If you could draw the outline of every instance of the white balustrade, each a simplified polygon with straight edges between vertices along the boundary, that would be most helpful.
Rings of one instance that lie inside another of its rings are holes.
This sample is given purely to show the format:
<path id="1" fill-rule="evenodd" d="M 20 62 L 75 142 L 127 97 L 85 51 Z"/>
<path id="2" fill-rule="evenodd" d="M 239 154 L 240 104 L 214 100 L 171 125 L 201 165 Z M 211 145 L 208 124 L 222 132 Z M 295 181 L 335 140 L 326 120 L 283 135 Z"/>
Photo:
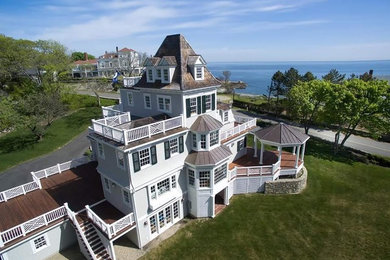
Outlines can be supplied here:
<path id="1" fill-rule="evenodd" d="M 21 224 L 0 233 L 0 247 L 5 244 L 18 238 L 24 236 L 33 231 L 44 226 L 46 226 L 52 222 L 57 220 L 67 215 L 67 212 L 64 206 L 55 209 L 37 217 L 27 221 Z"/>
<path id="2" fill-rule="evenodd" d="M 221 141 L 222 141 L 240 133 L 255 126 L 256 126 L 256 118 L 243 118 L 245 119 L 240 119 L 236 122 L 240 123 L 243 122 L 243 123 L 237 126 L 224 131 L 220 135 Z M 242 121 L 246 120 L 245 121 L 245 122 Z"/>

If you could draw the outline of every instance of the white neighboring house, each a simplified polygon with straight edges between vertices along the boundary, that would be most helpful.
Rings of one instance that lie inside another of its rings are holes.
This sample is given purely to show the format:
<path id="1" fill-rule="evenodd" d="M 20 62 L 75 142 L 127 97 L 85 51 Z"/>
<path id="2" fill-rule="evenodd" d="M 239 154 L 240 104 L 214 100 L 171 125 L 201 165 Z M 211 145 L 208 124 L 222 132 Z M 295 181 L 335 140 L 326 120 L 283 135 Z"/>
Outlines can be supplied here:
<path id="1" fill-rule="evenodd" d="M 295 176 L 303 167 L 305 144 L 308 137 L 287 125 L 281 124 L 263 129 L 257 128 L 255 118 L 233 116 L 230 105 L 217 103 L 217 89 L 220 84 L 209 71 L 202 56 L 195 53 L 182 35 L 171 35 L 166 37 L 155 55 L 146 61 L 146 70 L 137 84 L 130 88 L 121 89 L 121 104 L 113 107 L 103 107 L 104 118 L 92 121 L 88 137 L 91 143 L 93 162 L 74 161 L 56 165 L 50 168 L 32 173 L 33 182 L 0 193 L 0 254 L 2 259 L 42 259 L 78 241 L 81 251 L 87 259 L 115 259 L 114 243 L 119 237 L 126 236 L 140 249 L 186 216 L 201 217 L 214 217 L 227 205 L 234 194 L 264 191 L 264 182 L 278 180 L 282 175 Z M 249 148 L 246 143 L 246 135 L 251 135 L 261 143 L 260 152 L 256 146 Z M 278 147 L 277 151 L 264 151 L 264 144 Z M 293 147 L 292 154 L 281 150 L 285 147 Z"/>
<path id="2" fill-rule="evenodd" d="M 140 59 L 141 58 L 139 53 L 132 49 L 126 48 L 126 47 L 119 50 L 117 46 L 115 52 L 107 52 L 99 57 L 97 61 L 97 65 L 98 75 L 102 77 L 112 77 L 115 73 L 117 71 L 121 72 L 121 74 L 127 76 L 136 75 L 140 75 L 142 72 L 142 67 L 139 65 L 142 65 Z"/>

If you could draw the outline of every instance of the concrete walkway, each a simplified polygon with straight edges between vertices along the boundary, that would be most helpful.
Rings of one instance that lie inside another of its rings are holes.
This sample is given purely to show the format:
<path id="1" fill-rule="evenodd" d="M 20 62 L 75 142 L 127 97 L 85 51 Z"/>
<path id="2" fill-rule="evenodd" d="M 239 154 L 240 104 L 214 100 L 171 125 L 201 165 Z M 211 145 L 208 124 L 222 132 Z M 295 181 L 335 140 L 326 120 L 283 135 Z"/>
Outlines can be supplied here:
<path id="1" fill-rule="evenodd" d="M 84 152 L 88 149 L 89 145 L 89 141 L 86 137 L 89 130 L 85 130 L 85 131 L 73 139 L 68 143 L 62 147 L 53 152 L 20 164 L 11 168 L 0 173 L 0 191 L 1 191 L 21 185 L 27 182 L 33 181 L 30 172 L 39 170 L 55 165 L 55 164 L 65 162 L 75 158 L 79 158 L 83 156 Z"/>
<path id="2" fill-rule="evenodd" d="M 385 142 L 381 142 L 368 138 L 355 135 L 351 135 L 346 141 L 345 146 L 351 148 L 362 151 L 366 153 L 378 155 L 388 157 L 390 157 L 390 143 Z M 269 116 L 269 115 L 258 114 L 241 110 L 233 110 L 234 114 L 245 116 L 253 116 L 258 118 L 265 122 L 273 123 L 284 122 L 293 125 L 304 133 L 304 128 L 300 127 L 296 124 L 285 120 Z M 334 142 L 335 131 L 323 129 L 315 128 L 311 128 L 309 131 L 309 135 L 322 139 L 327 141 Z M 340 140 L 345 136 L 342 133 Z"/>

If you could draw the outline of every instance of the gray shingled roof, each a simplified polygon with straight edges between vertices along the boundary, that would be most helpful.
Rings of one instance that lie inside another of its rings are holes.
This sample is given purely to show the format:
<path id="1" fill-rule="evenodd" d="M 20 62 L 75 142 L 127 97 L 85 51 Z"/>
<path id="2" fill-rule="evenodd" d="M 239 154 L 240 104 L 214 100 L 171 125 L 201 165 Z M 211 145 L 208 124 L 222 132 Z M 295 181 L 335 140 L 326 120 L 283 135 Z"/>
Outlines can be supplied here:
<path id="1" fill-rule="evenodd" d="M 169 66 L 175 66 L 177 65 L 176 58 L 173 56 L 163 56 L 160 61 L 159 64 L 160 65 L 164 65 L 162 64 L 164 60 L 168 63 Z"/>
<path id="2" fill-rule="evenodd" d="M 154 83 L 148 83 L 146 79 L 146 73 L 143 74 L 139 82 L 133 88 L 157 88 L 162 89 L 185 90 L 196 89 L 214 86 L 220 86 L 220 81 L 216 79 L 206 67 L 204 67 L 204 80 L 195 80 L 187 63 L 189 56 L 197 55 L 183 36 L 179 34 L 174 35 L 170 35 L 166 37 L 153 58 L 161 58 L 165 56 L 174 56 L 177 64 L 171 83 L 170 84 L 162 83 L 158 80 Z"/>
<path id="3" fill-rule="evenodd" d="M 213 165 L 217 164 L 232 154 L 229 148 L 224 145 L 222 145 L 210 151 L 198 151 L 200 152 L 193 151 L 186 157 L 185 162 L 194 165 Z"/>
<path id="4" fill-rule="evenodd" d="M 221 122 L 212 117 L 212 116 L 206 114 L 204 115 L 198 116 L 198 117 L 195 122 L 194 122 L 190 128 L 191 131 L 200 132 L 208 132 L 213 131 L 219 129 L 223 126 Z"/>
<path id="5" fill-rule="evenodd" d="M 279 124 L 267 127 L 262 129 L 255 132 L 255 135 L 261 140 L 268 141 L 284 145 L 291 144 L 302 144 L 308 140 L 309 136 L 300 132 L 300 131 L 290 126 L 283 123 L 279 123 Z"/>

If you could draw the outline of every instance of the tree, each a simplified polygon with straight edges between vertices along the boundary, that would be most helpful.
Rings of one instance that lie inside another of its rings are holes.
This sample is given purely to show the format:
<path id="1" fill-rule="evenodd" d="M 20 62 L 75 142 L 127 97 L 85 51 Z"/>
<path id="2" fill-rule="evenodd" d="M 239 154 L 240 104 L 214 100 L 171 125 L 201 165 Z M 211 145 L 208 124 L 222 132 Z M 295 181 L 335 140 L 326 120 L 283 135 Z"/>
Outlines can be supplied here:
<path id="1" fill-rule="evenodd" d="M 297 69 L 293 68 L 290 68 L 289 70 L 284 73 L 284 81 L 283 83 L 286 89 L 286 94 L 293 86 L 297 84 L 300 79 L 301 81 L 301 77 Z"/>
<path id="2" fill-rule="evenodd" d="M 359 79 L 353 79 L 345 81 L 341 84 L 336 84 L 330 89 L 327 100 L 325 104 L 324 111 L 325 118 L 328 124 L 335 125 L 336 129 L 334 145 L 334 152 L 337 153 L 344 145 L 347 140 L 358 126 L 363 127 L 375 135 L 380 135 L 389 130 L 390 124 L 390 87 L 388 82 L 376 80 L 366 82 Z M 341 139 L 341 133 L 344 133 L 344 137 Z"/>
<path id="3" fill-rule="evenodd" d="M 98 92 L 102 92 L 106 90 L 109 85 L 110 87 L 110 83 L 107 82 L 102 79 L 93 79 L 95 80 L 90 80 L 86 81 L 86 79 L 83 84 L 85 85 L 85 88 L 90 90 L 94 93 L 99 107 L 101 106 L 101 100 L 100 93 Z"/>
<path id="4" fill-rule="evenodd" d="M 308 133 L 311 125 L 318 117 L 327 99 L 327 95 L 329 92 L 332 84 L 330 82 L 318 80 L 313 80 L 306 82 L 300 81 L 290 90 L 288 94 L 289 102 L 289 107 L 291 115 L 299 121 L 304 127 L 306 135 Z"/>
<path id="5" fill-rule="evenodd" d="M 325 80 L 335 84 L 341 84 L 344 80 L 346 74 L 340 74 L 338 70 L 335 69 L 331 69 L 328 74 L 324 75 L 322 78 Z"/>
<path id="6" fill-rule="evenodd" d="M 364 81 L 370 81 L 376 79 L 373 76 L 373 70 L 368 71 L 370 72 L 365 72 L 365 73 L 359 76 L 359 80 L 360 79 Z"/>
<path id="7" fill-rule="evenodd" d="M 224 79 L 225 83 L 229 82 L 230 80 L 231 75 L 231 71 L 224 71 L 222 72 Z"/>
<path id="8" fill-rule="evenodd" d="M 313 74 L 313 73 L 309 71 L 307 72 L 301 77 L 301 81 L 307 82 L 310 81 L 317 79 L 316 78 Z"/>
<path id="9" fill-rule="evenodd" d="M 0 133 L 9 131 L 15 128 L 18 119 L 18 115 L 15 109 L 15 105 L 13 100 L 12 100 L 8 97 L 3 97 L 5 98 L 0 98 Z"/>
<path id="10" fill-rule="evenodd" d="M 285 94 L 285 88 L 284 84 L 285 80 L 284 74 L 280 71 L 277 71 L 272 77 L 271 81 L 270 90 L 272 90 L 274 97 L 275 95 L 277 99 L 276 104 L 276 113 L 278 113 L 279 106 L 279 102 L 280 96 Z"/>
<path id="11" fill-rule="evenodd" d="M 71 56 L 71 60 L 74 61 L 85 60 L 85 54 L 82 52 L 72 52 Z M 87 54 L 88 60 L 95 59 L 95 56 L 91 55 L 92 54 Z"/>

